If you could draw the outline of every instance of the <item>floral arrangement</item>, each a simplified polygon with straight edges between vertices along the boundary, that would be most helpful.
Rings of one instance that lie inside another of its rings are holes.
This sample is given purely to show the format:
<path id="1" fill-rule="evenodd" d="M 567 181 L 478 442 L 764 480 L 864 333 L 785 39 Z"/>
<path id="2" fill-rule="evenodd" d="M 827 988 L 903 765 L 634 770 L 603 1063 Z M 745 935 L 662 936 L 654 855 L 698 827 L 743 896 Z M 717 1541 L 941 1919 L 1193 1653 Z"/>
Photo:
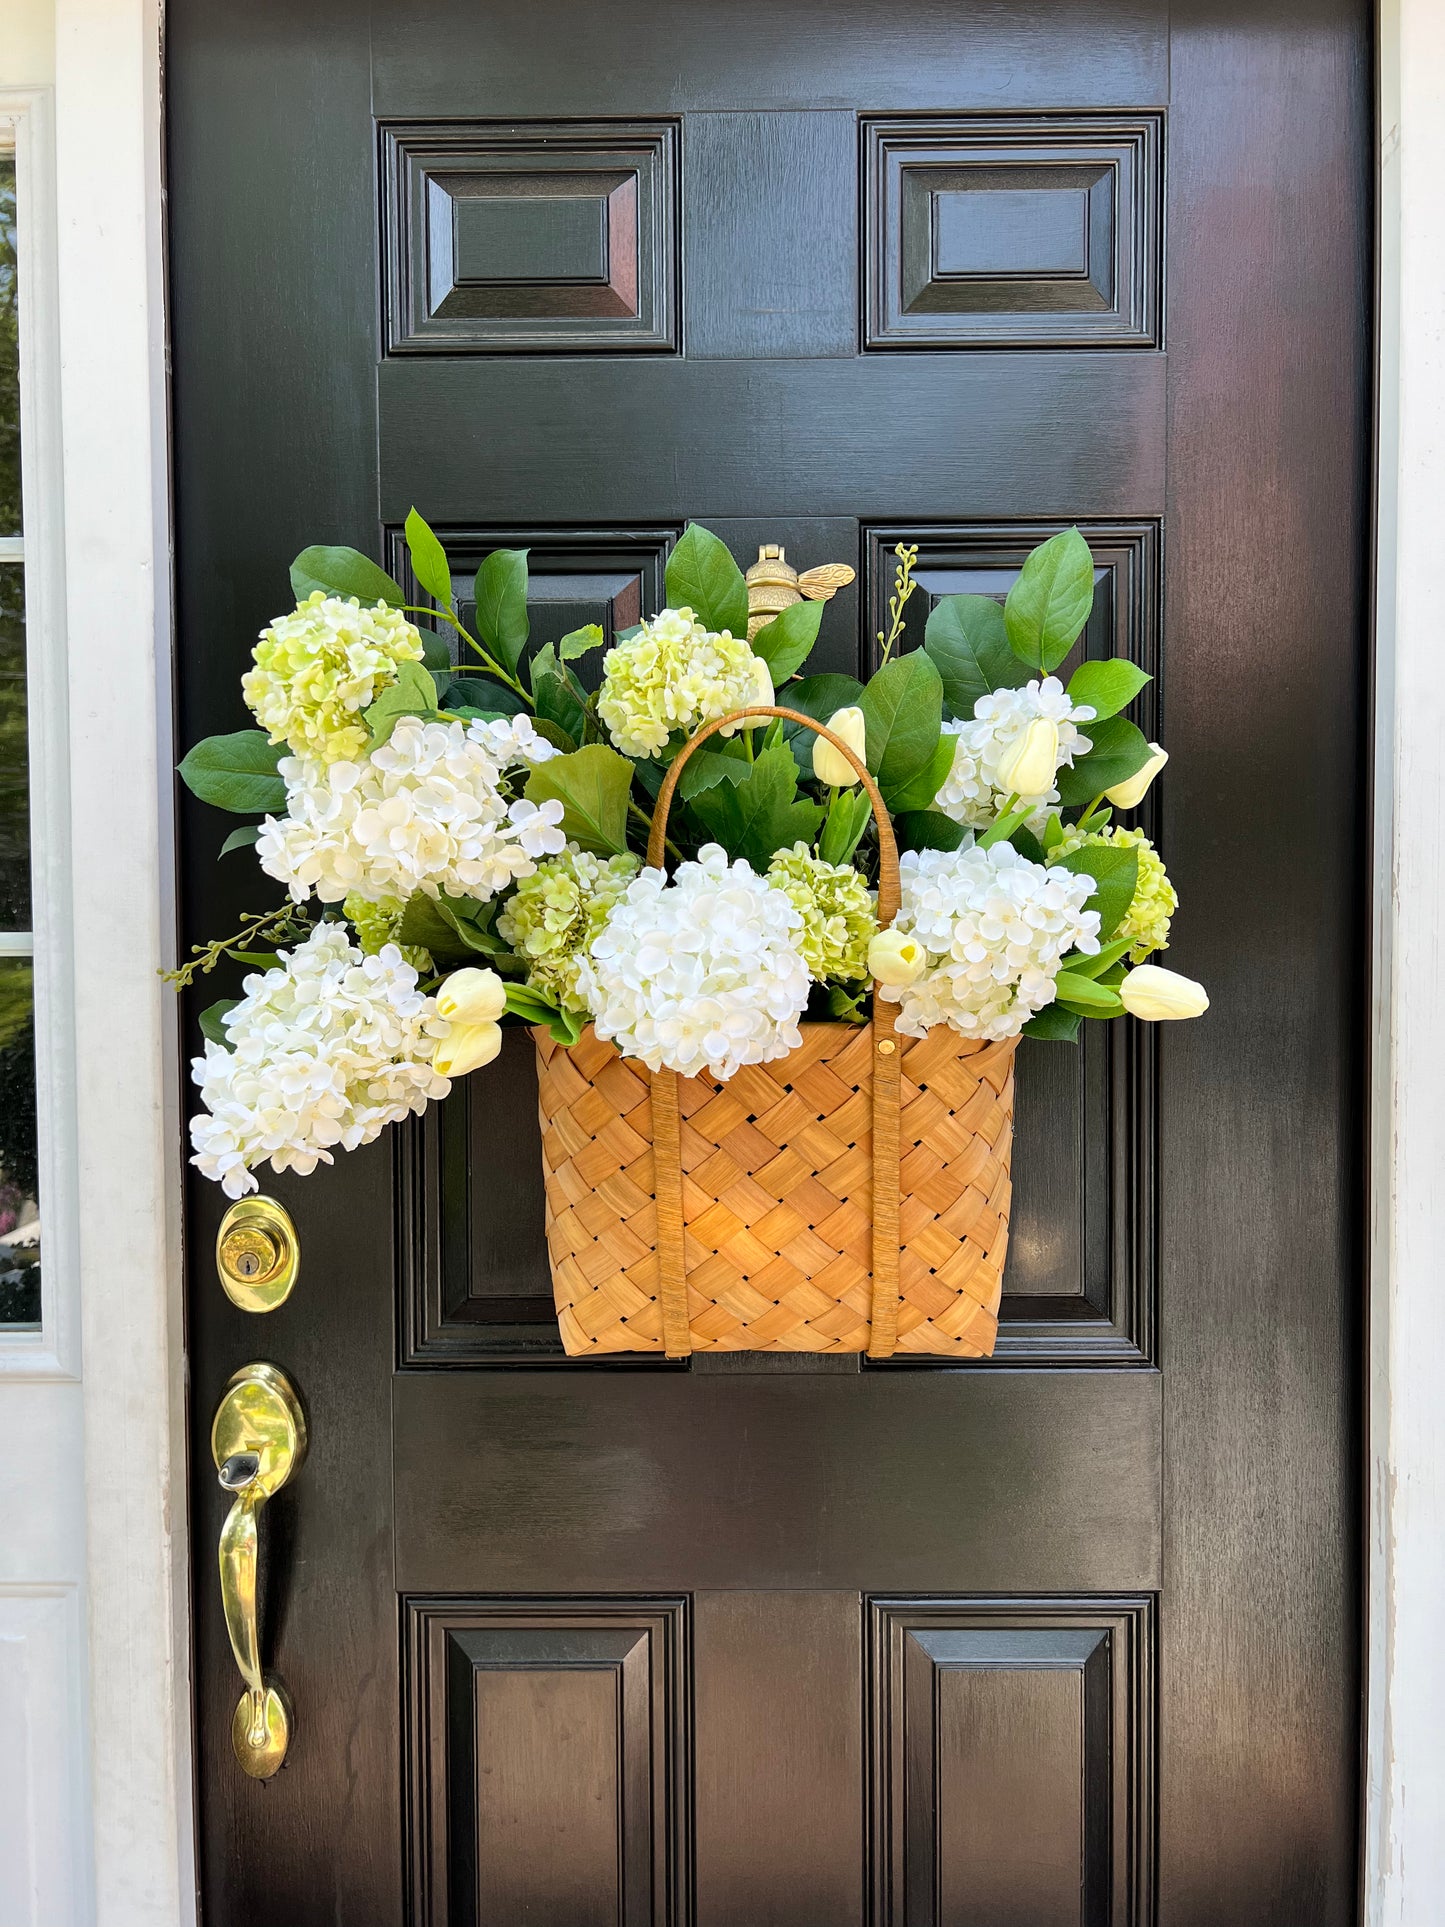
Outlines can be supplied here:
<path id="1" fill-rule="evenodd" d="M 1202 987 L 1149 960 L 1167 948 L 1176 892 L 1143 831 L 1124 824 L 1168 759 L 1123 713 L 1149 679 L 1127 659 L 1085 660 L 1059 678 L 1092 608 L 1094 562 L 1077 529 L 1036 548 L 1005 600 L 947 595 L 930 611 L 923 648 L 898 652 L 916 552 L 902 546 L 879 666 L 869 680 L 805 672 L 825 604 L 800 598 L 749 633 L 748 583 L 721 541 L 692 524 L 667 561 L 667 608 L 605 645 L 596 625 L 529 651 L 526 551 L 497 550 L 478 567 L 466 628 L 443 546 L 415 510 L 405 525 L 413 572 L 432 602 L 409 606 L 399 584 L 353 549 L 307 548 L 290 571 L 297 605 L 262 631 L 241 691 L 259 726 L 198 743 L 179 768 L 197 797 L 251 819 L 222 848 L 253 847 L 264 873 L 286 887 L 284 906 L 255 913 L 172 975 L 184 985 L 229 959 L 250 967 L 240 995 L 205 1011 L 193 1161 L 235 1198 L 256 1187 L 255 1167 L 305 1172 L 448 1093 L 450 1082 L 496 1057 L 504 1021 L 540 1025 L 573 1044 L 586 1024 L 652 1069 L 722 1077 L 797 1049 L 805 1019 L 865 1022 L 871 993 L 897 1005 L 896 1029 L 914 1037 L 946 1024 L 967 1038 L 1075 1040 L 1084 1020 L 1189 1018 L 1208 1008 Z M 800 723 L 764 714 L 733 719 L 682 767 L 667 845 L 671 875 L 643 864 L 654 807 L 670 763 L 701 725 L 778 706 L 824 723 L 866 766 L 886 804 L 901 852 L 902 909 L 886 931 L 876 923 L 877 827 L 853 762 Z"/>

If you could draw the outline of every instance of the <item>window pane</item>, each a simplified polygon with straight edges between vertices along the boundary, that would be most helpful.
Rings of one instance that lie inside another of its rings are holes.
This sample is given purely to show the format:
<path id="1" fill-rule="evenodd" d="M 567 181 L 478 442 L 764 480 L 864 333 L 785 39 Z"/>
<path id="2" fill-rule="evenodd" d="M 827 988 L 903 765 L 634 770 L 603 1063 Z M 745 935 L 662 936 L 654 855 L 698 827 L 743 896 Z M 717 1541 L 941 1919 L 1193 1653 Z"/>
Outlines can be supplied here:
<path id="1" fill-rule="evenodd" d="M 25 931 L 31 929 L 27 725 L 23 565 L 17 564 L 0 564 L 0 931 Z"/>
<path id="2" fill-rule="evenodd" d="M 19 407 L 18 318 L 16 272 L 16 178 L 14 153 L 0 151 L 0 536 L 21 533 L 21 493 L 19 451 Z"/>
<path id="3" fill-rule="evenodd" d="M 0 959 L 0 1325 L 39 1324 L 41 1263 L 38 1195 L 36 1103 L 33 1013 L 33 968 L 29 959 Z"/>

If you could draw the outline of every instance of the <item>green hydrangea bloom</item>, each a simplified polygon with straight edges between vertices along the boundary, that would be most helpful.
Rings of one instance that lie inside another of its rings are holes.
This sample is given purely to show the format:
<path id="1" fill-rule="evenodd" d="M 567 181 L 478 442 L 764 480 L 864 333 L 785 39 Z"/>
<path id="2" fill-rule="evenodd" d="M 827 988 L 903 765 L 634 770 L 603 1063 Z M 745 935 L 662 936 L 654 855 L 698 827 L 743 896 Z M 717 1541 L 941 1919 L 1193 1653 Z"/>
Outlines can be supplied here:
<path id="1" fill-rule="evenodd" d="M 399 944 L 398 937 L 406 907 L 400 899 L 391 896 L 372 901 L 350 893 L 342 904 L 343 913 L 353 926 L 359 946 L 366 955 L 377 954 L 388 944 L 397 944 L 405 961 L 421 974 L 428 975 L 433 971 L 433 960 L 429 951 L 422 946 Z"/>
<path id="2" fill-rule="evenodd" d="M 1049 853 L 1051 860 L 1088 844 L 1134 848 L 1138 858 L 1138 875 L 1135 893 L 1125 916 L 1110 941 L 1132 938 L 1129 961 L 1138 965 L 1154 951 L 1167 948 L 1171 918 L 1179 900 L 1156 849 L 1142 831 L 1113 826 L 1101 831 L 1081 833 L 1072 827 Z"/>
<path id="3" fill-rule="evenodd" d="M 541 860 L 533 873 L 521 880 L 496 920 L 499 935 L 527 965 L 527 982 L 565 1008 L 584 1014 L 588 1008 L 577 987 L 578 968 L 611 909 L 641 868 L 640 858 L 632 853 L 604 858 L 569 847 L 561 854 Z"/>
<path id="4" fill-rule="evenodd" d="M 662 752 L 674 732 L 690 733 L 700 725 L 751 703 L 773 701 L 771 681 L 745 639 L 707 630 L 690 608 L 667 609 L 640 627 L 638 633 L 607 652 L 597 710 L 616 747 L 629 756 L 648 759 Z"/>
<path id="5" fill-rule="evenodd" d="M 399 663 L 422 660 L 423 646 L 419 631 L 403 614 L 383 604 L 363 609 L 358 600 L 329 596 L 318 590 L 263 630 L 253 652 L 255 667 L 241 678 L 244 698 L 272 743 L 285 742 L 296 756 L 309 756 L 324 763 L 361 757 L 370 734 L 360 715 L 396 677 Z"/>
<path id="6" fill-rule="evenodd" d="M 768 880 L 785 893 L 803 918 L 803 928 L 793 939 L 813 979 L 820 983 L 864 982 L 868 978 L 867 951 L 877 929 L 876 898 L 861 874 L 850 865 L 833 865 L 813 855 L 806 843 L 799 841 L 789 850 L 777 852 L 768 867 Z"/>

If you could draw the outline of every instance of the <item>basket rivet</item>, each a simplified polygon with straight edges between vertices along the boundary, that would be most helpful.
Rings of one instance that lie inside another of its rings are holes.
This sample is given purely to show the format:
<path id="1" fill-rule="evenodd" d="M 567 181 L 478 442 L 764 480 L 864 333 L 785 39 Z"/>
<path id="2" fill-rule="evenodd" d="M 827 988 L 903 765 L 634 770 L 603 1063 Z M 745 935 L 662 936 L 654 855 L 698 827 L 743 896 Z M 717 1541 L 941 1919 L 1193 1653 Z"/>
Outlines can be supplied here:
<path id="1" fill-rule="evenodd" d="M 883 1039 L 878 1042 L 877 1047 L 878 1053 L 885 1055 L 892 1054 L 897 1047 L 893 1039 Z"/>

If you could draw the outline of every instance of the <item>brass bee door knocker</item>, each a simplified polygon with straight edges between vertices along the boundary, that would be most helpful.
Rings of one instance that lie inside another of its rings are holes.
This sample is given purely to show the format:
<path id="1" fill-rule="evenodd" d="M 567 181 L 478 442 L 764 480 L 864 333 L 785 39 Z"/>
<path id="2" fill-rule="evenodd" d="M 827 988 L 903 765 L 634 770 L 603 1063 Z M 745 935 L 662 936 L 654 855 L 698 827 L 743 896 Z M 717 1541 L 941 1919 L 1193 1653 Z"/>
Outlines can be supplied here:
<path id="1" fill-rule="evenodd" d="M 746 572 L 749 610 L 748 639 L 752 640 L 759 629 L 782 611 L 803 599 L 828 601 L 840 589 L 853 581 L 856 571 L 847 564 L 822 564 L 800 574 L 787 563 L 784 548 L 776 544 L 761 544 L 758 559 Z"/>

